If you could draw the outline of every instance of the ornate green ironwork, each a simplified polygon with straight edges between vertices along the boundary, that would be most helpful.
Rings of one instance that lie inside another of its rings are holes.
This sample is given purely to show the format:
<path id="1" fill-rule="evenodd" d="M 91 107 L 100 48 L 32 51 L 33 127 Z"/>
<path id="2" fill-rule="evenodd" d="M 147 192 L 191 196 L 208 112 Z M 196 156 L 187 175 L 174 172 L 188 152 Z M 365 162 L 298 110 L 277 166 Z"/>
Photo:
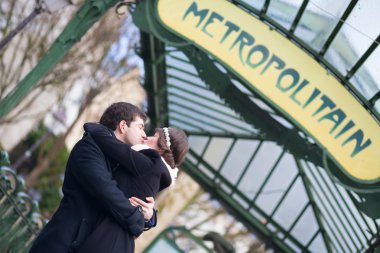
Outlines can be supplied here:
<path id="1" fill-rule="evenodd" d="M 41 215 L 40 216 L 37 202 L 32 200 L 30 196 L 23 192 L 24 190 L 24 181 L 16 175 L 16 174 L 12 169 L 2 166 L 4 167 L 0 167 L 0 247 L 0 252 L 16 252 L 18 253 L 27 252 L 33 241 L 43 227 L 45 222 Z"/>
<path id="2" fill-rule="evenodd" d="M 7 152 L 5 151 L 0 151 L 0 166 L 9 165 L 10 163 L 9 157 Z"/>

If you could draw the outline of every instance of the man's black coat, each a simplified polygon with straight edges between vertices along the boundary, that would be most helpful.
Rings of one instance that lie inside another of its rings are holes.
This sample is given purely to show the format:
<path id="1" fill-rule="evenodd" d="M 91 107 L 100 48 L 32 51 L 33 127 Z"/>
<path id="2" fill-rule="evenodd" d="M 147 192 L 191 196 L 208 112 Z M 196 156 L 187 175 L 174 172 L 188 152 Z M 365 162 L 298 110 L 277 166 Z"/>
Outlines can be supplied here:
<path id="1" fill-rule="evenodd" d="M 105 216 L 109 216 L 113 219 L 131 234 L 137 236 L 143 232 L 144 228 L 144 218 L 141 212 L 136 208 L 131 205 L 129 201 L 119 189 L 112 178 L 111 165 L 89 134 L 85 134 L 83 138 L 76 144 L 71 153 L 67 163 L 64 182 L 62 190 L 64 195 L 59 207 L 52 218 L 39 235 L 33 244 L 30 253 L 61 253 L 74 252 L 82 243 L 93 230 L 98 222 Z"/>

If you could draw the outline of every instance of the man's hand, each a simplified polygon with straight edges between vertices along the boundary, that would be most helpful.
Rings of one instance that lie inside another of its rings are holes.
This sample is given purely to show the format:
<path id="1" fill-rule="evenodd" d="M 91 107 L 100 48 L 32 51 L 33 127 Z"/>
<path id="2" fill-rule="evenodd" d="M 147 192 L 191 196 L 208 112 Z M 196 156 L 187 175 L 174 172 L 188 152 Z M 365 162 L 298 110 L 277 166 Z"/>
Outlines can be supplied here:
<path id="1" fill-rule="evenodd" d="M 146 221 L 150 220 L 152 217 L 154 212 L 153 210 L 155 202 L 153 197 L 148 197 L 146 198 L 146 202 L 140 199 L 135 197 L 132 197 L 128 199 L 132 205 L 136 207 L 136 206 L 140 205 L 142 208 L 142 212 Z"/>

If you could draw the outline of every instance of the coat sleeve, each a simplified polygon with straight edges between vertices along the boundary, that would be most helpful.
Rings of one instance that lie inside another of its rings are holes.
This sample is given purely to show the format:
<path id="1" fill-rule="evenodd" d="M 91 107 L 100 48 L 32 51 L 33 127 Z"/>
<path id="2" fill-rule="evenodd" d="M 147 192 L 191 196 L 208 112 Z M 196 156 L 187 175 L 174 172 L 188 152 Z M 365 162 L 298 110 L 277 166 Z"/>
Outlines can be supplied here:
<path id="1" fill-rule="evenodd" d="M 137 208 L 132 206 L 127 198 L 122 191 L 118 188 L 115 180 L 113 180 L 111 171 L 108 168 L 106 160 L 102 153 L 91 138 L 91 136 L 85 136 L 75 147 L 72 152 L 73 159 L 71 159 L 68 165 L 72 168 L 71 172 L 85 192 L 95 199 L 99 204 L 103 206 L 106 210 L 120 225 L 134 236 L 138 236 L 144 231 L 144 218 L 142 213 Z"/>
<path id="2" fill-rule="evenodd" d="M 110 129 L 100 124 L 96 123 L 86 123 L 84 126 L 85 131 L 91 134 L 96 143 L 106 156 L 120 164 L 123 170 L 136 176 L 141 176 L 145 174 L 151 173 L 154 167 L 154 163 L 161 157 L 158 152 L 154 150 L 148 150 L 143 152 L 139 152 L 132 149 L 130 145 L 124 143 L 118 140 Z"/>

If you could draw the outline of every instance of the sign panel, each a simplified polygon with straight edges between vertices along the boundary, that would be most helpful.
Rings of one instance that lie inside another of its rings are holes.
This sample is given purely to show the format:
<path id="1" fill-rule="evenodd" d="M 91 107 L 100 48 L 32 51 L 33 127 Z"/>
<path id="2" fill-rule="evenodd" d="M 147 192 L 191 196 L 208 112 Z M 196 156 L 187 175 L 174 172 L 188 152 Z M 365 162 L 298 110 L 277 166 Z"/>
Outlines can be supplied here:
<path id="1" fill-rule="evenodd" d="M 316 140 L 327 151 L 330 156 L 351 179 L 363 183 L 374 183 L 380 181 L 380 126 L 348 91 L 331 75 L 306 53 L 280 34 L 272 30 L 265 24 L 227 1 L 219 0 L 157 0 L 157 17 L 164 27 L 198 46 L 216 58 L 252 86 L 252 88 L 266 100 L 280 110 L 291 120 Z"/>

